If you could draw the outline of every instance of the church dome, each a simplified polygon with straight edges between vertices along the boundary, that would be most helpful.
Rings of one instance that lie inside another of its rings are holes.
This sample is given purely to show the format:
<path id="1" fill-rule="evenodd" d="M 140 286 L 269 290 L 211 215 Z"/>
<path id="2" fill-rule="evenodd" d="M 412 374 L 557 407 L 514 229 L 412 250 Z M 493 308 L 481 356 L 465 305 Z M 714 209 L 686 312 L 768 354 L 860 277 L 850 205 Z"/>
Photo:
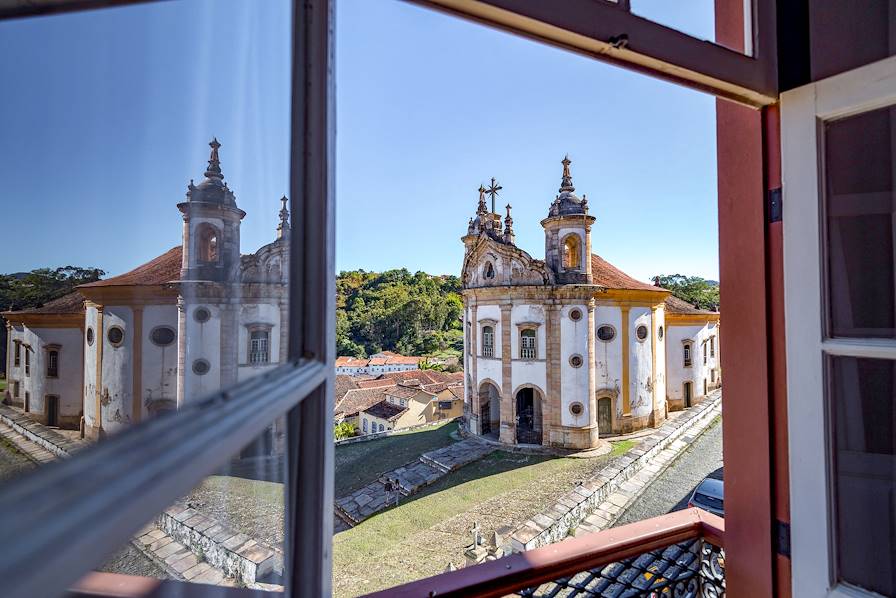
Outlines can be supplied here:
<path id="1" fill-rule="evenodd" d="M 221 145 L 215 137 L 210 143 L 211 151 L 207 169 L 204 174 L 205 178 L 199 185 L 193 185 L 192 180 L 188 186 L 187 199 L 191 202 L 198 202 L 222 205 L 232 207 L 236 207 L 235 195 L 223 179 L 218 152 Z"/>
<path id="2" fill-rule="evenodd" d="M 587 200 L 584 198 L 579 198 L 575 193 L 575 188 L 573 185 L 569 167 L 571 163 L 567 155 L 562 161 L 563 167 L 563 174 L 558 196 L 556 197 L 549 210 L 549 217 L 571 215 L 578 215 L 587 214 L 588 210 L 587 205 Z"/>

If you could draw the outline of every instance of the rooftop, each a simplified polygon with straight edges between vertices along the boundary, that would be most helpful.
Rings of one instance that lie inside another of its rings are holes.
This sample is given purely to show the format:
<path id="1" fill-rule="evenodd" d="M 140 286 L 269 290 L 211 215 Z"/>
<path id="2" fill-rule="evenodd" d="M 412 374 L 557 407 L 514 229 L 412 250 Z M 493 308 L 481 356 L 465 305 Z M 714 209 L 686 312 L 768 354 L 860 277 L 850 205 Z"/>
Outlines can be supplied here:
<path id="1" fill-rule="evenodd" d="M 394 421 L 403 413 L 408 410 L 406 408 L 397 406 L 384 400 L 369 407 L 361 410 L 372 416 L 389 421 Z"/>
<path id="2" fill-rule="evenodd" d="M 157 286 L 180 280 L 182 261 L 182 246 L 178 245 L 159 256 L 126 273 L 106 279 L 81 285 L 77 288 L 119 287 L 130 286 Z"/>

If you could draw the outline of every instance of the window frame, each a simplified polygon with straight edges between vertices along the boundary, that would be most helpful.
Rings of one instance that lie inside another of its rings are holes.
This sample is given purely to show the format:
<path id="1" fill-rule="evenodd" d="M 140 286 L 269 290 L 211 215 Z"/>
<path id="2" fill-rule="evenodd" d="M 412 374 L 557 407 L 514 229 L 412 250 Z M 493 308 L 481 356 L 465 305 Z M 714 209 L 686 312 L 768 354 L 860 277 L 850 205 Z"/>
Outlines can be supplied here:
<path id="1" fill-rule="evenodd" d="M 24 350 L 24 373 L 26 377 L 29 377 L 31 372 L 31 364 L 30 349 L 28 345 L 23 344 Z"/>
<path id="2" fill-rule="evenodd" d="M 284 560 L 287 596 L 321 596 L 331 594 L 331 544 L 333 520 L 333 407 L 335 295 L 334 226 L 334 3 L 330 0 L 293 0 L 291 85 L 290 188 L 291 214 L 289 304 L 288 362 L 258 376 L 185 405 L 178 413 L 159 419 L 149 419 L 80 452 L 77 456 L 0 487 L 0 537 L 10 542 L 39 525 L 41 536 L 0 564 L 6 596 L 59 595 L 126 542 L 145 523 L 219 467 L 279 417 L 287 416 L 286 501 Z M 110 0 L 89 4 L 63 1 L 14 5 L 0 10 L 0 19 L 129 4 L 133 2 Z M 228 588 L 189 585 L 190 593 L 222 595 Z M 96 493 L 87 471 L 103 471 L 104 492 Z M 141 455 L 141 466 L 136 468 L 115 456 L 131 452 Z M 55 572 L 51 577 L 27 563 L 40 562 Z M 183 582 L 165 582 L 161 585 L 176 595 Z M 47 509 L 64 514 L 51 520 L 37 516 Z M 50 491 L 64 482 L 69 491 L 64 494 Z M 71 505 L 90 506 L 72 513 Z M 64 541 L 68 550 L 57 550 Z M 163 436 L 172 442 L 157 442 Z"/>
<path id="3" fill-rule="evenodd" d="M 823 186 L 823 122 L 896 104 L 896 90 L 892 85 L 896 64 L 894 56 L 789 91 L 781 95 L 782 162 L 789 174 L 783 188 L 784 256 L 784 297 L 786 332 L 787 392 L 790 477 L 790 502 L 801 506 L 791 513 L 792 575 L 792 585 L 808 595 L 838 597 L 872 595 L 836 580 L 833 484 L 828 396 L 826 389 L 825 360 L 834 356 L 877 358 L 896 360 L 896 341 L 888 339 L 829 338 L 825 324 L 822 211 L 825 193 Z"/>
<path id="4" fill-rule="evenodd" d="M 534 361 L 538 359 L 538 331 L 536 326 L 529 325 L 519 327 L 518 336 L 518 344 L 519 342 L 518 355 L 520 360 L 530 361 Z M 531 347 L 525 347 L 524 338 L 527 339 L 531 338 Z M 527 350 L 531 350 L 531 355 L 527 354 Z M 532 333 L 531 335 L 527 335 L 528 331 Z"/>
<path id="5" fill-rule="evenodd" d="M 266 325 L 254 325 L 248 327 L 247 350 L 247 363 L 252 366 L 263 366 L 271 364 L 271 333 L 274 326 Z M 263 342 L 264 347 L 263 351 L 252 349 L 256 341 Z M 256 361 L 253 356 L 257 354 L 264 357 L 264 359 Z M 252 337 L 257 334 L 264 334 L 263 339 L 256 339 Z"/>
<path id="6" fill-rule="evenodd" d="M 14 343 L 14 367 L 21 367 L 21 351 L 22 341 L 17 339 L 13 341 Z"/>
<path id="7" fill-rule="evenodd" d="M 57 379 L 59 376 L 59 370 L 61 346 L 57 345 L 48 345 L 45 347 L 46 353 L 46 369 L 45 373 L 47 378 L 52 379 Z M 53 363 L 54 359 L 55 354 L 55 364 Z"/>
<path id="8" fill-rule="evenodd" d="M 480 325 L 481 342 L 480 351 L 480 357 L 488 358 L 492 359 L 495 358 L 495 342 L 497 322 L 492 320 L 481 320 Z M 492 342 L 486 342 L 488 338 Z"/>

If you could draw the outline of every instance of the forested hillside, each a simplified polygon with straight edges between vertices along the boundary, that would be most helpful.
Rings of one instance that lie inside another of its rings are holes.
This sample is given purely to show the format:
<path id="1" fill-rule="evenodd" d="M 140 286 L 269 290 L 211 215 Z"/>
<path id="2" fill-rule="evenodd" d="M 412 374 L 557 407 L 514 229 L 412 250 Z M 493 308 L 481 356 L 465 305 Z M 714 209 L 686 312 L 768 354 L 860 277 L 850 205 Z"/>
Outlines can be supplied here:
<path id="1" fill-rule="evenodd" d="M 337 355 L 363 357 L 384 350 L 389 350 L 408 355 L 429 355 L 458 356 L 463 348 L 461 283 L 457 276 L 433 276 L 423 272 L 412 274 L 407 269 L 396 269 L 381 273 L 367 272 L 361 270 L 341 272 L 337 278 Z"/>

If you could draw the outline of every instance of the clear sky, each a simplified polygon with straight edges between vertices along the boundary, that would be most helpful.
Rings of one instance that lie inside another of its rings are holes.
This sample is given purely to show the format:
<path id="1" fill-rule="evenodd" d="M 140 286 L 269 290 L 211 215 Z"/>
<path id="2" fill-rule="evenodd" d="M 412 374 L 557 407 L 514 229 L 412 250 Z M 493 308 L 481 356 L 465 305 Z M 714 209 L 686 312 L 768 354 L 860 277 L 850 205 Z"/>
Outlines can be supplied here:
<path id="1" fill-rule="evenodd" d="M 576 190 L 587 195 L 596 222 L 592 249 L 639 279 L 673 271 L 718 278 L 714 101 L 711 97 L 393 0 L 339 0 L 337 14 L 337 267 L 376 270 L 399 267 L 436 273 L 459 273 L 466 222 L 476 209 L 478 185 L 495 176 L 504 187 L 500 205 L 512 202 L 518 244 L 536 257 L 543 257 L 542 220 L 559 186 L 562 156 L 569 153 Z M 241 228 L 244 253 L 274 239 L 279 196 L 287 192 L 288 90 L 288 3 L 283 0 L 194 0 L 0 24 L 0 176 L 0 228 L 4 250 L 0 254 L 0 273 L 65 264 L 99 266 L 114 274 L 129 269 L 180 242 L 181 220 L 175 204 L 182 200 L 189 179 L 201 180 L 211 136 L 219 137 L 223 172 L 247 216 Z M 636 10 L 704 37 L 712 37 L 712 0 L 669 4 L 663 0 L 639 0 Z"/>

